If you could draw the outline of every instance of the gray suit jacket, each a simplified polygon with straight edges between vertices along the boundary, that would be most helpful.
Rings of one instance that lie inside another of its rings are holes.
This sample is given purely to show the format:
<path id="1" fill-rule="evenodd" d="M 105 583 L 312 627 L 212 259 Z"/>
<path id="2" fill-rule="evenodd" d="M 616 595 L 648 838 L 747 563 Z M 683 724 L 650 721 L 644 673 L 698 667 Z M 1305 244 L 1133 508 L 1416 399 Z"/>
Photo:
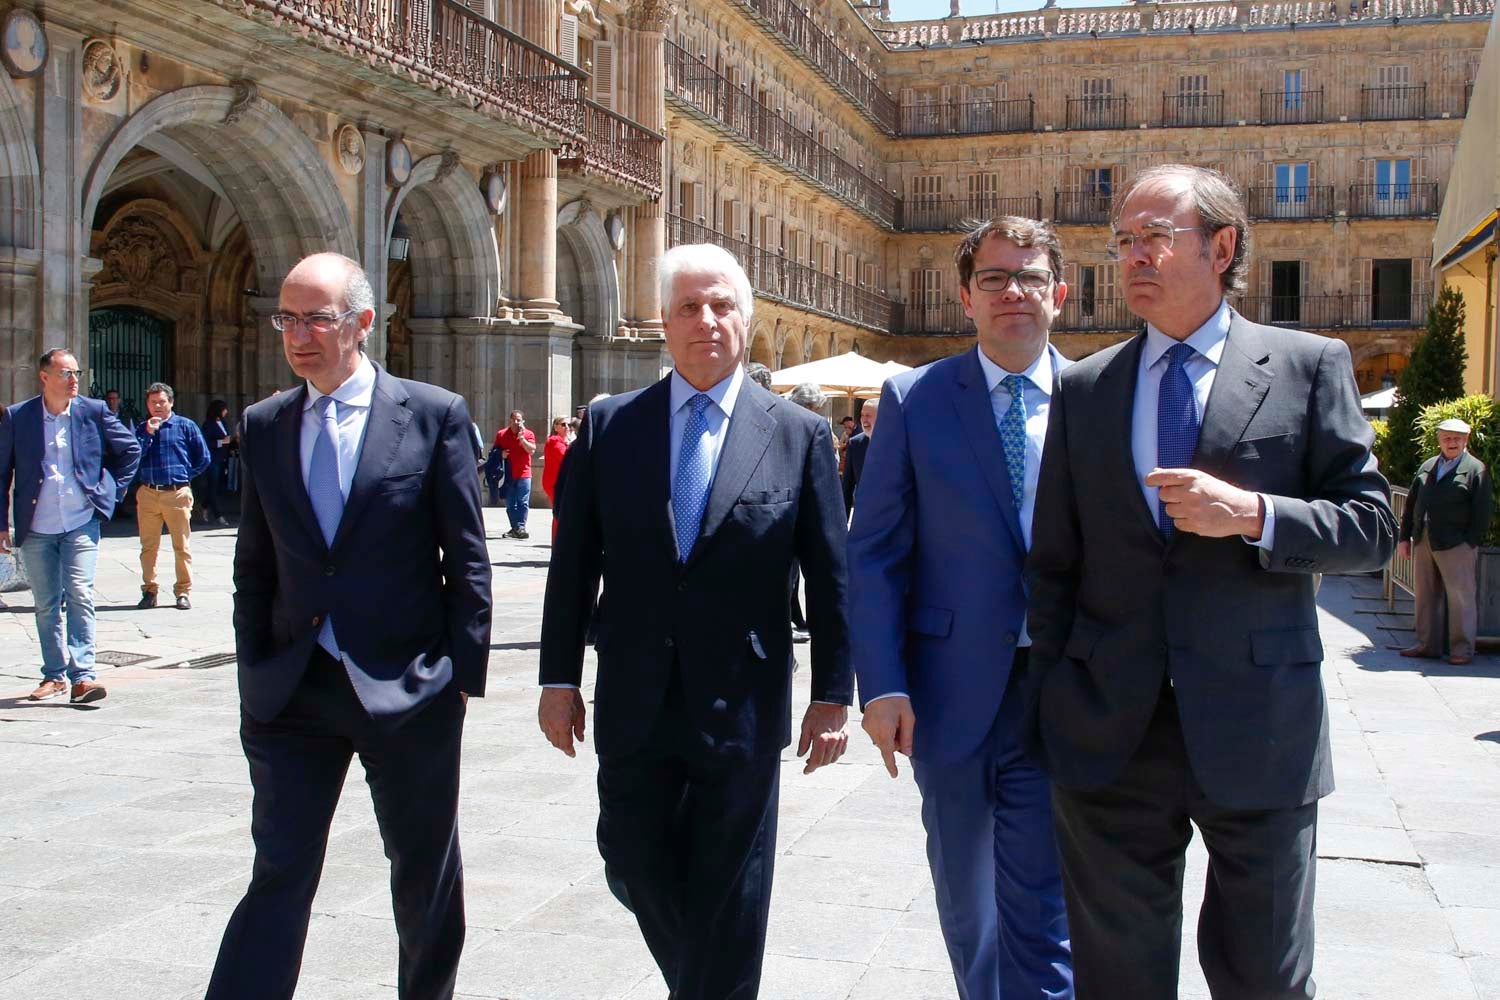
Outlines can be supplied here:
<path id="1" fill-rule="evenodd" d="M 1142 335 L 1087 358 L 1063 373 L 1052 403 L 1030 558 L 1029 628 L 1034 642 L 1028 679 L 1034 749 L 1053 778 L 1066 788 L 1093 789 L 1112 783 L 1140 743 L 1166 681 L 1173 683 L 1192 771 L 1211 800 L 1232 810 L 1285 808 L 1313 801 L 1333 788 L 1313 575 L 1377 570 L 1391 555 L 1395 528 L 1387 484 L 1370 452 L 1374 434 L 1360 407 L 1348 348 L 1340 341 L 1251 323 L 1236 313 L 1208 402 L 1192 466 L 1235 485 L 1271 496 L 1276 516 L 1274 548 L 1268 553 L 1238 538 L 1214 539 L 1181 532 L 1165 542 L 1142 495 L 1132 459 L 1131 422 Z"/>

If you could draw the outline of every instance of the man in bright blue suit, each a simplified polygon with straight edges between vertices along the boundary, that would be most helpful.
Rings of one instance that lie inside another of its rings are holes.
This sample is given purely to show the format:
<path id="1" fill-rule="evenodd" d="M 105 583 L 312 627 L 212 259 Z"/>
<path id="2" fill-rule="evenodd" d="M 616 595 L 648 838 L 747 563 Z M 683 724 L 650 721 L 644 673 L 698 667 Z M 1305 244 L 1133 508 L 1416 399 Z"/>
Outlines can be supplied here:
<path id="1" fill-rule="evenodd" d="M 1022 570 L 1029 545 L 1037 480 L 1055 374 L 1069 363 L 1048 344 L 1048 331 L 1066 297 L 1060 242 L 1048 223 L 1002 216 L 966 235 L 956 254 L 962 301 L 978 332 L 976 348 L 889 379 L 881 396 L 881 435 L 873 437 L 856 498 L 849 547 L 850 575 L 861 595 L 851 608 L 852 647 L 866 729 L 895 777 L 895 752 L 909 754 L 918 786 L 941 925 L 961 1000 L 1005 1000 L 1073 997 L 1070 944 L 1051 822 L 1051 784 L 1022 751 L 1020 725 L 1028 647 Z"/>

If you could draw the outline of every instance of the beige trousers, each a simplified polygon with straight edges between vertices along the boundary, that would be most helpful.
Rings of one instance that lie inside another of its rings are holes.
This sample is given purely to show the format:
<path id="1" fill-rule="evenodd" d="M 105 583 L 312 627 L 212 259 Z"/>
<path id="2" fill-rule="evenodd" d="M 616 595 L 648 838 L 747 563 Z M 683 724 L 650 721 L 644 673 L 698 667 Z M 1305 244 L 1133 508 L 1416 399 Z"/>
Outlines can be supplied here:
<path id="1" fill-rule="evenodd" d="M 1442 651 L 1442 619 L 1445 600 L 1448 612 L 1448 643 L 1450 656 L 1472 657 L 1475 652 L 1475 638 L 1477 630 L 1477 547 L 1465 544 L 1439 551 L 1432 550 L 1425 537 L 1412 546 L 1415 584 L 1415 612 L 1417 644 L 1436 656 Z"/>
<path id="2" fill-rule="evenodd" d="M 136 514 L 141 545 L 142 589 L 145 593 L 157 593 L 156 565 L 163 525 L 170 535 L 174 552 L 175 572 L 174 597 L 188 594 L 191 589 L 191 554 L 189 544 L 193 498 L 190 486 L 171 491 L 159 491 L 143 485 L 136 493 Z"/>

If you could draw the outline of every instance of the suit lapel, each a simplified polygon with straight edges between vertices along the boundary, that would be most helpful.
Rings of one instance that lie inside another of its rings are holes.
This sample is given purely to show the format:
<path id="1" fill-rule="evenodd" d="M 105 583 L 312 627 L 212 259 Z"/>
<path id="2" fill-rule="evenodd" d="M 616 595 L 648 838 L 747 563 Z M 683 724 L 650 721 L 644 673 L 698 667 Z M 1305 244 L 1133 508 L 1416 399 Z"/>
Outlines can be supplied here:
<path id="1" fill-rule="evenodd" d="M 406 405 L 409 395 L 397 380 L 375 364 L 376 380 L 359 459 L 350 491 L 331 549 L 336 550 L 354 529 L 360 515 L 395 458 L 413 417 L 412 413 Z"/>
<path id="2" fill-rule="evenodd" d="M 1146 504 L 1134 463 L 1133 438 L 1133 412 L 1141 354 L 1144 348 L 1145 334 L 1138 334 L 1100 373 L 1091 392 L 1079 398 L 1098 408 L 1095 420 L 1088 421 L 1088 425 L 1109 428 L 1109 436 L 1097 460 L 1112 467 L 1111 479 L 1122 484 L 1124 502 L 1157 540 L 1162 541 L 1155 514 Z"/>
<path id="3" fill-rule="evenodd" d="M 319 546 L 326 546 L 309 498 L 303 478 L 300 455 L 301 424 L 307 392 L 304 384 L 286 394 L 287 398 L 274 416 L 274 446 L 277 469 L 276 481 L 283 484 L 287 500 L 308 534 Z"/>
<path id="4" fill-rule="evenodd" d="M 1268 366 L 1269 354 L 1263 337 L 1254 325 L 1234 314 L 1206 408 L 1193 463 L 1194 467 L 1215 475 L 1226 465 L 1230 452 L 1241 439 L 1249 423 L 1266 397 L 1275 374 Z"/>
<path id="5" fill-rule="evenodd" d="M 963 430 L 974 454 L 976 462 L 1000 510 L 1002 518 L 1020 551 L 1026 550 L 1004 455 L 1004 447 L 996 422 L 989 392 L 975 347 L 962 357 L 955 376 L 953 400 L 958 416 L 958 423 Z"/>
<path id="6" fill-rule="evenodd" d="M 698 539 L 687 561 L 689 565 L 700 555 L 743 491 L 768 448 L 777 421 L 768 411 L 773 402 L 763 390 L 746 379 L 742 385 L 734 410 L 730 418 Z"/>
<path id="7" fill-rule="evenodd" d="M 674 564 L 678 561 L 675 537 L 675 525 L 671 511 L 670 460 L 671 438 L 670 375 L 646 389 L 638 396 L 624 434 L 624 440 L 648 441 L 660 439 L 660 447 L 643 449 L 639 470 L 646 495 L 649 525 L 669 554 Z"/>

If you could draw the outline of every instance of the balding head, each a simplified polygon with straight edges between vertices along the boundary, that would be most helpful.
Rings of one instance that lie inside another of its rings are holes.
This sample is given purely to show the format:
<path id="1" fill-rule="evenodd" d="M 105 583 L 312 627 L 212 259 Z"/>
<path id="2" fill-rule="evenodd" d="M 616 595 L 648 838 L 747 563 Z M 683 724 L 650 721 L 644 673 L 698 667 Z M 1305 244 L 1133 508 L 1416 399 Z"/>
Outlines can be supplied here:
<path id="1" fill-rule="evenodd" d="M 375 315 L 373 290 L 359 263 L 338 253 L 318 253 L 304 259 L 294 266 L 281 286 L 279 312 L 273 319 L 281 331 L 286 358 L 295 373 L 311 382 L 319 391 L 329 395 L 359 367 L 364 343 L 373 325 Z"/>

